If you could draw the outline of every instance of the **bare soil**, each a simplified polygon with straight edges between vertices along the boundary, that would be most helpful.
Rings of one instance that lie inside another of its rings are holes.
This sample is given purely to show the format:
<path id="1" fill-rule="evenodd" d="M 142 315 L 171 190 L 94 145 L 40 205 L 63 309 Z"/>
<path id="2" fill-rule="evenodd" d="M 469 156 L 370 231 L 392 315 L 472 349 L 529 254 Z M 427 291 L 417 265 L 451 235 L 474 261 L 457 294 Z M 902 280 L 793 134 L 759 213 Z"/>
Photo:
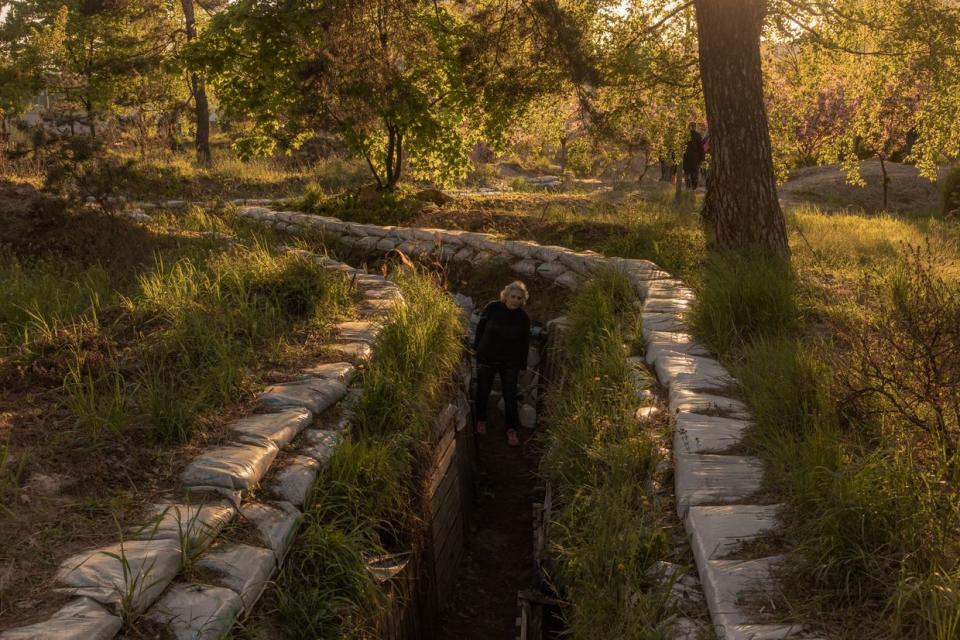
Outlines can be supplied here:
<path id="1" fill-rule="evenodd" d="M 518 614 L 517 595 L 519 590 L 531 588 L 534 578 L 532 506 L 537 496 L 535 472 L 537 457 L 532 441 L 533 431 L 521 430 L 521 447 L 509 447 L 506 442 L 503 415 L 491 401 L 487 435 L 477 437 L 478 465 L 473 522 L 476 529 L 469 534 L 467 552 L 461 566 L 452 601 L 441 619 L 439 637 L 466 640 L 512 639 L 517 635 L 515 620 Z"/>

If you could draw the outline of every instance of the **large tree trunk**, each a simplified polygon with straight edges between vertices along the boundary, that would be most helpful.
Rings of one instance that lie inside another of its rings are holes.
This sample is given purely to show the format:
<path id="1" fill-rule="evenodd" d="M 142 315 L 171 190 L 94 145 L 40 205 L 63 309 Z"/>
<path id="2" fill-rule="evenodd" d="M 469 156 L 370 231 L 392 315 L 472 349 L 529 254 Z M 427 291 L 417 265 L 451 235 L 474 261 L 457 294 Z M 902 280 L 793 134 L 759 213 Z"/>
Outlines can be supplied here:
<path id="1" fill-rule="evenodd" d="M 779 205 L 771 149 L 767 115 L 765 111 L 760 53 L 760 35 L 766 7 L 766 0 L 695 0 L 698 29 L 699 58 L 713 161 L 713 178 L 705 199 L 704 216 L 711 247 L 722 250 L 743 250 L 754 247 L 787 257 L 789 252 L 783 213 Z"/>
<path id="2" fill-rule="evenodd" d="M 191 91 L 195 104 L 196 128 L 195 142 L 198 162 L 202 164 L 208 164 L 212 159 L 209 141 L 210 128 L 209 121 L 209 105 L 204 82 L 196 73 L 190 72 Z M 185 18 L 185 27 L 188 43 L 194 41 L 197 35 L 193 0 L 180 0 Z"/>

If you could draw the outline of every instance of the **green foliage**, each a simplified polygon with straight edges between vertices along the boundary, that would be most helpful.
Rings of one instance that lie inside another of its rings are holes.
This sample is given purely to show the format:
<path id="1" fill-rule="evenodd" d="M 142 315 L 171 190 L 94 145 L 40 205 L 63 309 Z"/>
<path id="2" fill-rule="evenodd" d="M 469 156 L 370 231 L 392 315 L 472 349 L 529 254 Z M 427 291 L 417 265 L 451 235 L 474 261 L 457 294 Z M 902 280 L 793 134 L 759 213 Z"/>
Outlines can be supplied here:
<path id="1" fill-rule="evenodd" d="M 385 594 L 367 568 L 367 553 L 379 547 L 368 529 L 348 529 L 348 522 L 312 509 L 307 512 L 295 547 L 278 579 L 277 600 L 280 624 L 290 638 L 305 635 L 317 638 L 345 639 L 361 637 L 370 632 L 371 614 L 385 607 Z"/>
<path id="2" fill-rule="evenodd" d="M 88 136 L 73 136 L 62 138 L 55 138 L 46 144 L 51 148 L 41 151 L 47 159 L 44 189 L 77 205 L 89 201 L 94 201 L 107 211 L 113 211 L 119 196 L 123 196 L 133 175 L 133 161 L 121 159 L 106 153 L 103 143 Z"/>
<path id="3" fill-rule="evenodd" d="M 636 312 L 634 296 L 625 277 L 611 272 L 594 275 L 577 289 L 568 315 L 573 325 L 564 336 L 561 354 L 565 375 L 548 391 L 546 420 L 550 425 L 540 470 L 551 483 L 555 505 L 549 531 L 554 569 L 551 576 L 565 604 L 564 613 L 570 635 L 577 638 L 623 638 L 650 639 L 671 637 L 672 607 L 666 603 L 669 592 L 649 570 L 654 562 L 663 558 L 670 545 L 670 533 L 659 524 L 655 500 L 645 490 L 645 481 L 652 477 L 657 460 L 654 439 L 634 417 L 636 398 L 624 348 L 623 326 Z"/>
<path id="4" fill-rule="evenodd" d="M 777 37 L 771 39 L 767 57 L 768 100 L 775 151 L 782 171 L 812 162 L 842 162 L 852 182 L 862 184 L 857 161 L 871 154 L 886 161 L 906 153 L 909 134 L 918 134 L 910 155 L 927 177 L 933 179 L 943 158 L 955 157 L 959 151 L 955 114 L 958 105 L 957 70 L 960 59 L 953 48 L 960 18 L 947 2 L 933 2 L 920 9 L 914 0 L 870 0 L 865 2 L 844 0 L 783 5 L 772 10 Z"/>
<path id="5" fill-rule="evenodd" d="M 171 107 L 171 103 L 183 97 L 181 85 L 174 82 L 165 65 L 166 57 L 176 51 L 179 23 L 177 11 L 164 2 L 118 3 L 99 3 L 94 6 L 78 0 L 59 2 L 31 0 L 13 4 L 9 14 L 0 28 L 0 38 L 10 48 L 21 96 L 28 97 L 42 89 L 47 91 L 52 103 L 47 116 L 65 123 L 77 120 L 94 131 L 109 116 L 145 119 L 147 112 Z"/>
<path id="6" fill-rule="evenodd" d="M 468 166 L 466 153 L 484 123 L 483 92 L 469 86 L 466 51 L 472 28 L 456 10 L 447 7 L 393 2 L 376 3 L 350 2 L 334 6 L 323 2 L 283 2 L 270 4 L 242 0 L 214 19 L 194 57 L 208 70 L 228 115 L 251 120 L 251 127 L 236 145 L 241 154 L 247 156 L 295 148 L 322 130 L 335 130 L 353 152 L 366 160 L 380 187 L 392 189 L 399 179 L 405 154 L 409 154 L 414 172 L 444 181 L 464 174 Z"/>

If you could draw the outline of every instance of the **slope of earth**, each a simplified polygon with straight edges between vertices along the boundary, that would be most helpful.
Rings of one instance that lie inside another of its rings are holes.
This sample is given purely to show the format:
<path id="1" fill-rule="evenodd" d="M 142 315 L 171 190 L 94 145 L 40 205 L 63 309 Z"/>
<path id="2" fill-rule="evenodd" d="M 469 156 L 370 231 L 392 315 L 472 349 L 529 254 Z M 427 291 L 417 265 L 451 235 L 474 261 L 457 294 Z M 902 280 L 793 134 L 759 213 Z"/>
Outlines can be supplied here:
<path id="1" fill-rule="evenodd" d="M 876 160 L 868 160 L 861 163 L 860 170 L 866 185 L 862 186 L 849 183 L 841 166 L 837 164 L 797 169 L 791 172 L 789 179 L 780 189 L 782 201 L 787 206 L 811 205 L 827 209 L 860 210 L 867 212 L 874 212 L 883 210 L 882 172 L 880 162 Z M 889 179 L 888 212 L 931 212 L 939 208 L 939 191 L 937 185 L 921 175 L 915 166 L 887 161 L 886 166 Z"/>

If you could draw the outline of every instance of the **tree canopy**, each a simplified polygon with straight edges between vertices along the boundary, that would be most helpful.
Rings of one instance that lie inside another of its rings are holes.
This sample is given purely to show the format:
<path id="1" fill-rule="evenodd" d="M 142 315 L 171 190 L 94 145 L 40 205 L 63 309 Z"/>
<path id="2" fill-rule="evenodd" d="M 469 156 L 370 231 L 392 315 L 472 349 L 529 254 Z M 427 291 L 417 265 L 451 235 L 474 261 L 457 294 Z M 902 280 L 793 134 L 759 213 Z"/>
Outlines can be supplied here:
<path id="1" fill-rule="evenodd" d="M 60 125 L 84 124 L 94 136 L 103 122 L 119 122 L 143 148 L 149 138 L 174 140 L 184 114 L 191 110 L 199 161 L 209 161 L 207 85 L 219 118 L 241 156 L 294 152 L 310 141 L 331 136 L 349 152 L 364 159 L 379 187 L 392 190 L 404 174 L 448 185 L 470 169 L 469 153 L 479 141 L 497 150 L 512 144 L 560 159 L 564 171 L 597 172 L 639 157 L 645 163 L 677 163 L 687 140 L 687 123 L 709 124 L 710 151 L 715 167 L 703 217 L 710 222 L 717 207 L 730 207 L 719 226 L 740 225 L 740 232 L 715 234 L 718 247 L 770 242 L 757 232 L 761 220 L 782 220 L 769 173 L 782 180 L 793 167 L 841 161 L 855 182 L 860 159 L 914 161 L 928 177 L 960 153 L 960 10 L 949 0 L 477 0 L 471 2 L 378 0 L 238 1 L 208 0 L 16 0 L 0 3 L 0 116 L 4 121 L 24 111 L 31 98 L 44 91 L 51 101 L 44 117 Z M 726 203 L 725 197 L 753 190 L 752 199 Z M 740 173 L 752 176 L 750 185 L 727 182 Z M 742 88 L 761 88 L 747 100 Z"/>

